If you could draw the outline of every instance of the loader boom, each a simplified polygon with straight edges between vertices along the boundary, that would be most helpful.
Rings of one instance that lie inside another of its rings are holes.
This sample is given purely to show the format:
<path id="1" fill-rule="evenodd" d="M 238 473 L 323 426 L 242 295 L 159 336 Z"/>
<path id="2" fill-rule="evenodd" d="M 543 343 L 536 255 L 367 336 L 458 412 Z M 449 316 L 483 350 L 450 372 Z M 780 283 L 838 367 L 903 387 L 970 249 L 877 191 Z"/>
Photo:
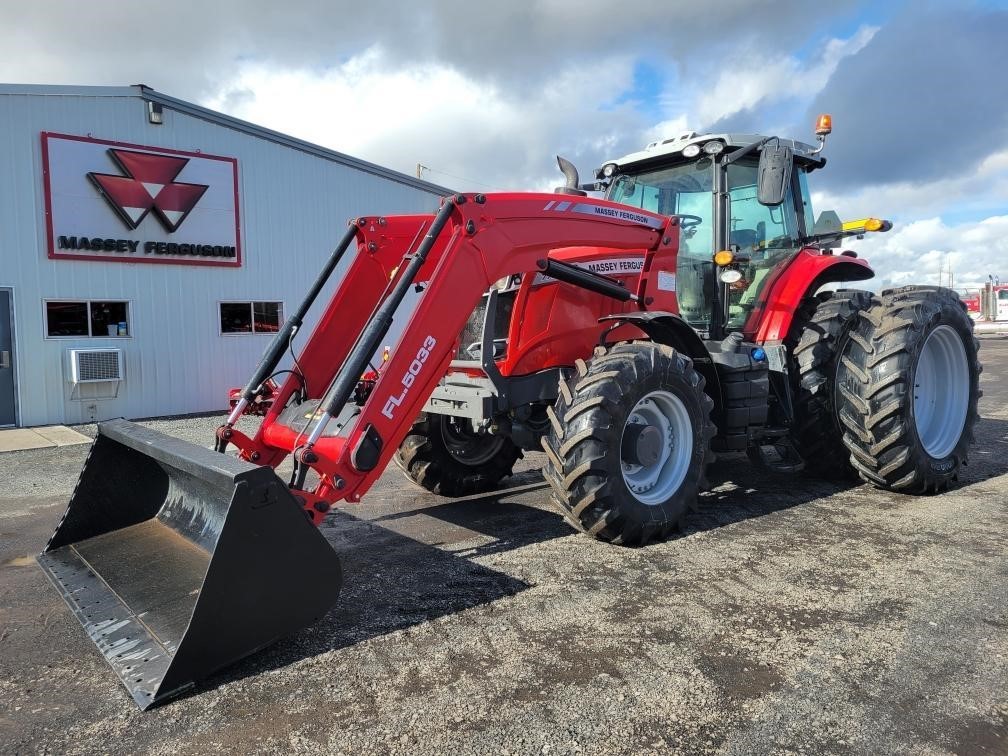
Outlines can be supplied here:
<path id="1" fill-rule="evenodd" d="M 298 359 L 303 375 L 289 375 L 253 438 L 224 425 L 217 435 L 236 445 L 245 460 L 276 466 L 291 453 L 298 468 L 294 489 L 305 482 L 307 468 L 315 469 L 321 480 L 314 490 L 296 490 L 313 521 L 319 524 L 332 503 L 339 500 L 358 501 L 378 478 L 453 358 L 462 328 L 482 295 L 495 281 L 512 274 L 533 274 L 547 264 L 553 249 L 585 245 L 616 250 L 643 250 L 647 256 L 662 251 L 674 255 L 678 238 L 675 220 L 601 200 L 560 195 L 523 194 L 458 195 L 445 200 L 439 214 L 356 219 L 357 255 Z M 408 287 L 420 284 L 424 292 L 367 402 L 357 410 L 343 411 L 364 365 L 382 342 Z M 292 394 L 306 385 L 310 402 L 285 408 Z M 644 301 L 643 291 L 633 295 Z"/>

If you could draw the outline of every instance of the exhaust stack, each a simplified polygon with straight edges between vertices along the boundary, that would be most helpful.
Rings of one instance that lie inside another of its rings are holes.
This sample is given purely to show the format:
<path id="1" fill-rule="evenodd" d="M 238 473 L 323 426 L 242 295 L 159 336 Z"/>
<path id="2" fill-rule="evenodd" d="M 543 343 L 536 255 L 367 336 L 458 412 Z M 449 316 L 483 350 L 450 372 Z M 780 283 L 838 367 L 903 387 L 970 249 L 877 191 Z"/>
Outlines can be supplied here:
<path id="1" fill-rule="evenodd" d="M 554 192 L 560 194 L 566 194 L 578 196 L 587 196 L 587 192 L 581 189 L 579 185 L 579 175 L 576 166 L 568 160 L 560 156 L 557 156 L 557 163 L 565 178 L 565 186 L 555 188 Z"/>

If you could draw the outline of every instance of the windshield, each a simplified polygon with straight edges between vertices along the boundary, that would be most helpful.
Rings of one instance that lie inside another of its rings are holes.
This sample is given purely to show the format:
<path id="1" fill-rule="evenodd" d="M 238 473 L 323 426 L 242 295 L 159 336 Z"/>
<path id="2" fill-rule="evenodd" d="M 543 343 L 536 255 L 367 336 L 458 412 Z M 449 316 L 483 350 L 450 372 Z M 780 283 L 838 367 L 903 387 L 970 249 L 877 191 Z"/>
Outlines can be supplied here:
<path id="1" fill-rule="evenodd" d="M 702 157 L 696 161 L 649 171 L 617 176 L 609 190 L 608 199 L 664 215 L 678 215 L 681 219 L 676 285 L 679 314 L 694 327 L 705 330 L 710 324 L 715 270 L 712 258 L 714 251 L 714 163 L 710 157 Z M 792 192 L 787 192 L 784 203 L 777 207 L 761 206 L 757 198 L 758 157 L 754 156 L 728 165 L 726 173 L 730 218 L 722 221 L 727 229 L 727 240 L 739 261 L 735 265 L 742 274 L 742 279 L 728 288 L 728 330 L 738 330 L 743 326 L 775 268 L 787 262 L 800 246 L 801 233 Z M 797 172 L 804 222 L 808 224 L 812 213 L 804 172 Z"/>
<path id="2" fill-rule="evenodd" d="M 680 251 L 689 254 L 712 255 L 713 233 L 712 215 L 713 165 L 710 158 L 699 161 L 645 173 L 618 176 L 610 189 L 608 196 L 610 200 L 653 212 L 662 215 L 673 215 L 688 216 L 681 230 L 682 235 Z"/>
<path id="3" fill-rule="evenodd" d="M 697 161 L 634 175 L 619 175 L 610 188 L 608 196 L 610 200 L 664 215 L 679 215 L 681 219 L 676 284 L 680 315 L 690 324 L 700 328 L 706 328 L 710 319 L 714 278 L 713 251 L 713 161 L 708 157 Z"/>

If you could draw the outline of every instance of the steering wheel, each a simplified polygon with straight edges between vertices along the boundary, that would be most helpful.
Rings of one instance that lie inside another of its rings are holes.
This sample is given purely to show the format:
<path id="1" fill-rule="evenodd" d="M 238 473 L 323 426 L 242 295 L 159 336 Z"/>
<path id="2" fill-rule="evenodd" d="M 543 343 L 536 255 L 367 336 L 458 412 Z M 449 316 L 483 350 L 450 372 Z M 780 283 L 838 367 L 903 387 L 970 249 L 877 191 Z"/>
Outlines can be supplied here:
<path id="1" fill-rule="evenodd" d="M 687 230 L 695 228 L 703 223 L 704 219 L 700 216 L 689 214 L 676 214 L 676 216 L 680 221 L 680 229 Z"/>

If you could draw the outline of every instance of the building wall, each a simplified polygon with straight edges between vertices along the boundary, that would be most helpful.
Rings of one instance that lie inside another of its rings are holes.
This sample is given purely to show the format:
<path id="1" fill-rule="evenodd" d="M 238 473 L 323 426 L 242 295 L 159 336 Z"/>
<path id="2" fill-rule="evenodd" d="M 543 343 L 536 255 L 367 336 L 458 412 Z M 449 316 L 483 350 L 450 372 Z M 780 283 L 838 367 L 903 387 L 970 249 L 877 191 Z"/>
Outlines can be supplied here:
<path id="1" fill-rule="evenodd" d="M 379 176 L 166 108 L 163 126 L 148 123 L 146 102 L 138 96 L 0 94 L 0 286 L 13 288 L 20 425 L 77 422 L 123 416 L 128 418 L 221 410 L 226 406 L 226 388 L 244 383 L 271 337 L 266 334 L 220 335 L 219 301 L 281 300 L 287 315 L 295 308 L 353 215 L 431 212 L 438 206 L 437 192 Z M 238 160 L 243 267 L 237 268 L 58 260 L 48 260 L 40 137 L 42 130 L 231 157 Z M 129 300 L 131 336 L 127 339 L 45 339 L 44 300 L 49 299 Z M 115 398 L 91 399 L 97 389 L 84 387 L 82 399 L 72 398 L 64 367 L 67 349 L 113 347 L 123 349 L 126 377 Z"/>

